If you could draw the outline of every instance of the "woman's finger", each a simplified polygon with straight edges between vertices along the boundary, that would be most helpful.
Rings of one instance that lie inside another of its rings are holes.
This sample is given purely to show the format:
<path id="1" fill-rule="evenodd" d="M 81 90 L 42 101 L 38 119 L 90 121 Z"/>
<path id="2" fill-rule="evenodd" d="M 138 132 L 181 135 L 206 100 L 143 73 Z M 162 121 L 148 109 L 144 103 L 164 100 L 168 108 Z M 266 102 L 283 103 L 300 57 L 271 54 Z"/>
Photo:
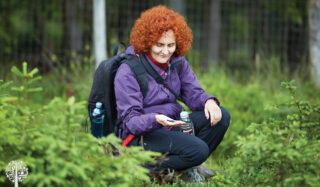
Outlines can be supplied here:
<path id="1" fill-rule="evenodd" d="M 221 109 L 220 108 L 216 108 L 218 109 L 214 112 L 213 113 L 213 121 L 215 122 L 211 123 L 212 126 L 216 125 L 221 119 L 222 117 Z"/>
<path id="2" fill-rule="evenodd" d="M 206 119 L 208 120 L 209 118 L 209 112 L 207 108 L 204 109 Z"/>
<path id="3" fill-rule="evenodd" d="M 214 112 L 210 112 L 210 114 L 211 122 L 210 120 L 211 126 L 214 126 L 216 124 L 215 113 Z"/>
<path id="4" fill-rule="evenodd" d="M 167 125 L 170 126 L 179 126 L 185 124 L 185 122 L 179 120 L 175 120 L 169 121 L 167 119 Z"/>

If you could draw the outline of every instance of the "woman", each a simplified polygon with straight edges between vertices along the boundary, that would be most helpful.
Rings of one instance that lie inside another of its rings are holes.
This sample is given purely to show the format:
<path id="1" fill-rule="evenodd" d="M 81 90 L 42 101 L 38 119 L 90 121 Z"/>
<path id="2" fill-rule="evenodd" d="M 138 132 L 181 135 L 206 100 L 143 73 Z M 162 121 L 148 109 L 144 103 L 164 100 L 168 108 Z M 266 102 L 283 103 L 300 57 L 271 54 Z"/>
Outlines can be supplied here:
<path id="1" fill-rule="evenodd" d="M 159 168 L 167 168 L 180 170 L 197 166 L 204 162 L 220 143 L 229 125 L 230 118 L 227 110 L 220 106 L 217 98 L 206 93 L 202 88 L 184 56 L 191 49 L 192 37 L 192 33 L 190 29 L 182 16 L 169 9 L 164 6 L 156 6 L 142 13 L 140 18 L 136 20 L 130 36 L 130 46 L 125 53 L 137 56 L 138 59 L 143 55 L 147 56 L 148 62 L 161 76 L 169 87 L 182 97 L 189 109 L 194 112 L 189 116 L 193 122 L 195 130 L 195 136 L 179 132 L 179 126 L 185 123 L 179 120 L 179 115 L 182 108 L 176 101 L 175 96 L 165 87 L 161 84 L 158 84 L 152 77 L 148 75 L 148 91 L 144 98 L 141 92 L 137 81 L 133 72 L 127 64 L 123 64 L 119 67 L 114 82 L 118 117 L 124 119 L 119 126 L 119 135 L 122 139 L 126 139 L 131 133 L 135 137 L 129 144 L 129 146 L 136 146 L 141 144 L 140 138 L 143 134 L 143 142 L 145 150 L 149 150 L 164 153 L 168 153 L 167 159 L 159 164 Z M 177 61 L 182 61 L 181 67 L 180 71 L 168 67 L 173 66 Z"/>

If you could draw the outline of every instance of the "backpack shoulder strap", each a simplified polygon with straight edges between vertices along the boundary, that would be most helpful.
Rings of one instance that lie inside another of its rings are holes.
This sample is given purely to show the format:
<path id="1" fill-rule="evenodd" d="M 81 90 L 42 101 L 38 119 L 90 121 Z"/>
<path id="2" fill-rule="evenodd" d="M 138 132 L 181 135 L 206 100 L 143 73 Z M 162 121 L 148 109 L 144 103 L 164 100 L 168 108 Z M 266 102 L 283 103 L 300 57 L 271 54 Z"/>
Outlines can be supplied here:
<path id="1" fill-rule="evenodd" d="M 176 62 L 171 65 L 170 68 L 171 70 L 176 69 L 176 70 L 179 76 L 180 74 L 180 73 L 182 65 L 182 60 L 180 60 Z"/>
<path id="2" fill-rule="evenodd" d="M 139 83 L 140 89 L 143 95 L 143 97 L 145 97 L 148 90 L 148 80 L 147 73 L 145 70 L 145 69 L 136 56 L 130 55 L 126 55 L 126 57 L 123 63 L 124 63 L 128 64 L 134 73 L 137 81 Z"/>
<path id="3" fill-rule="evenodd" d="M 184 103 L 185 103 L 182 98 L 182 97 L 177 94 L 166 84 L 161 76 L 154 70 L 152 66 L 148 63 L 146 58 L 145 55 L 140 55 L 141 57 L 141 61 L 143 65 L 147 72 L 148 73 L 155 79 L 157 83 L 164 85 L 176 98 L 177 99 L 183 102 Z"/>

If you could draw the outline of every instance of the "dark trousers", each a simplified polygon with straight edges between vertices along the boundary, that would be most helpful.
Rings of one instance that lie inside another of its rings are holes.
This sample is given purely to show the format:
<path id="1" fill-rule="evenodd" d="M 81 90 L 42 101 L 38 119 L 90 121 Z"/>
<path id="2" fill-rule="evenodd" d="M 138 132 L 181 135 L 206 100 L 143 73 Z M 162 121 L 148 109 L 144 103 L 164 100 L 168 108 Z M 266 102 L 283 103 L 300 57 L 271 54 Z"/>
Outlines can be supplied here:
<path id="1" fill-rule="evenodd" d="M 224 136 L 228 128 L 230 120 L 230 116 L 228 111 L 224 108 L 220 106 L 222 113 L 222 117 L 221 121 L 212 127 L 209 120 L 206 119 L 203 111 L 196 111 L 189 115 L 194 125 L 195 131 L 195 136 L 194 136 L 180 132 L 178 127 L 174 127 L 172 131 L 167 131 L 162 129 L 158 129 L 144 135 L 143 137 L 144 149 L 163 153 L 163 154 L 167 153 L 166 159 L 159 163 L 159 167 L 163 169 L 169 168 L 171 169 L 180 170 L 192 167 L 199 165 L 204 162 L 220 143 Z M 141 145 L 140 137 L 135 137 L 128 146 Z"/>

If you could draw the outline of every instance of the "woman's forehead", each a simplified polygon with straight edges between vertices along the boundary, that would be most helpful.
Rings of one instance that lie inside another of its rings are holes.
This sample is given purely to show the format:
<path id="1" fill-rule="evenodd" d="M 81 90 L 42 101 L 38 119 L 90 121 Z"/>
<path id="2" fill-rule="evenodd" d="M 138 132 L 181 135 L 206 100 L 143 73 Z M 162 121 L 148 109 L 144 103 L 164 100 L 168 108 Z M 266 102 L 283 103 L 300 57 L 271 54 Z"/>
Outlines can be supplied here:
<path id="1" fill-rule="evenodd" d="M 172 30 L 167 30 L 169 31 L 164 32 L 158 41 L 158 43 L 170 43 L 175 42 L 175 38 L 174 33 Z"/>

